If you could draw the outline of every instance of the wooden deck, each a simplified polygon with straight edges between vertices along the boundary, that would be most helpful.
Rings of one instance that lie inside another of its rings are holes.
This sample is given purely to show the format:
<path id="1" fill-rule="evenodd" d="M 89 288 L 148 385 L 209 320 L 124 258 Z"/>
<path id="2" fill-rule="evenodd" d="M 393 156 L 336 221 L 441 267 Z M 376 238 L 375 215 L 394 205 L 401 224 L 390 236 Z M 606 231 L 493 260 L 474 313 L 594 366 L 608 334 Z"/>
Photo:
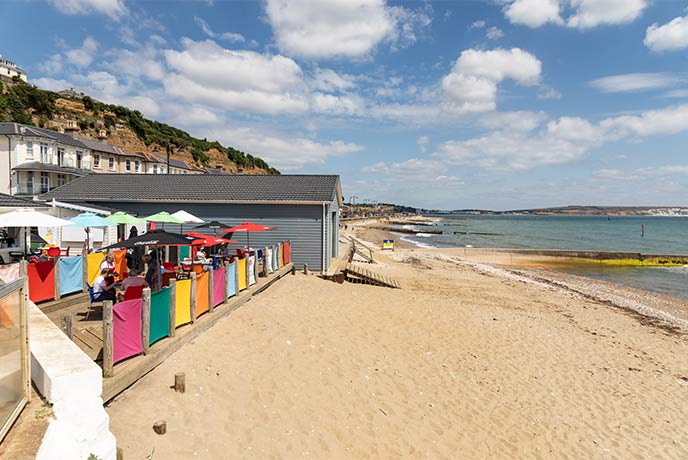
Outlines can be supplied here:
<path id="1" fill-rule="evenodd" d="M 162 339 L 150 346 L 148 353 L 135 356 L 115 365 L 113 377 L 104 378 L 102 395 L 104 402 L 109 401 L 156 367 L 185 344 L 189 342 L 258 294 L 292 271 L 292 264 L 288 264 L 267 278 L 261 277 L 257 279 L 257 283 L 197 318 L 195 322 L 180 327 L 175 330 L 175 336 Z M 85 302 L 50 311 L 47 316 L 60 328 L 62 316 L 72 316 L 72 336 L 75 343 L 88 355 L 102 366 L 103 333 L 102 328 L 102 310 L 97 308 L 86 317 L 89 304 L 87 296 Z"/>

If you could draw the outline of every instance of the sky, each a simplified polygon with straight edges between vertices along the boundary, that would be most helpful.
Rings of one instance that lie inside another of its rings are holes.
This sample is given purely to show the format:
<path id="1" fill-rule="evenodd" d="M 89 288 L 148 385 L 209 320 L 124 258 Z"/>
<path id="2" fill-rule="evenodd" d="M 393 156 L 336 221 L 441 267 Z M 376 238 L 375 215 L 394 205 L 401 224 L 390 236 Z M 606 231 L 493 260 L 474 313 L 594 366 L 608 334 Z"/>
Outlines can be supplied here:
<path id="1" fill-rule="evenodd" d="M 50 91 L 73 87 L 100 100 L 137 109 L 147 116 L 261 157 L 284 173 L 340 174 L 346 200 L 396 203 L 432 209 L 512 209 L 568 205 L 643 205 L 688 206 L 688 2 L 668 0 L 513 0 L 396 2 L 380 0 L 150 1 L 114 0 L 0 1 L 0 53 L 27 71 L 30 83 Z"/>

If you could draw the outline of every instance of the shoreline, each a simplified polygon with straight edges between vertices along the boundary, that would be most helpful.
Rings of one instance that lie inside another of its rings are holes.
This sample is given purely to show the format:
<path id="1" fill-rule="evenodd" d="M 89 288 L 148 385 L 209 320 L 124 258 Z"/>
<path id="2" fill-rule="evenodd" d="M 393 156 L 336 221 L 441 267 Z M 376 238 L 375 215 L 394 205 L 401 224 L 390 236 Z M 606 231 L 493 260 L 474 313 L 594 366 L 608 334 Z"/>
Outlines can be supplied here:
<path id="1" fill-rule="evenodd" d="M 688 334 L 688 300 L 667 295 L 618 283 L 604 281 L 588 276 L 570 274 L 556 270 L 556 265 L 565 263 L 572 260 L 549 257 L 538 262 L 526 257 L 513 261 L 513 255 L 523 255 L 524 250 L 473 248 L 451 248 L 421 247 L 413 241 L 401 238 L 407 243 L 399 249 L 430 257 L 469 267 L 483 273 L 514 279 L 518 281 L 552 287 L 583 298 L 603 303 L 638 316 L 650 325 L 681 334 Z M 369 240 L 372 229 L 366 225 L 356 225 L 350 230 L 360 239 L 373 248 L 378 246 Z M 486 261 L 465 258 L 466 249 L 472 249 L 491 255 L 498 254 L 502 256 L 501 263 L 490 258 Z M 588 259 L 573 260 L 574 263 L 603 263 L 607 262 Z M 549 250 L 533 250 L 538 253 L 545 252 Z M 385 237 L 394 235 L 389 231 Z M 503 256 L 510 256 L 507 262 Z M 382 232 L 377 228 L 373 228 L 377 232 Z M 461 256 L 460 252 L 464 252 L 464 257 Z"/>

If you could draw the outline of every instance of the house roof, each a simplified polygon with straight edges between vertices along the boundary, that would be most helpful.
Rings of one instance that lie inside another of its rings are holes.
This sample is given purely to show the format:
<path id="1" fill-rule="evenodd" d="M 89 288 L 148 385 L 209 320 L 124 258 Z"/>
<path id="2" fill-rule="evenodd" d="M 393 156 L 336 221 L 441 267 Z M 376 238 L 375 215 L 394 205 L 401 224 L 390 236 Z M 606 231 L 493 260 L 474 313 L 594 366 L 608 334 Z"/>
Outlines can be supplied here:
<path id="1" fill-rule="evenodd" d="M 26 136 L 41 137 L 57 141 L 63 144 L 74 146 L 80 148 L 89 148 L 79 139 L 74 138 L 68 135 L 51 130 L 23 124 L 3 122 L 4 123 L 0 123 L 0 134 L 5 135 L 19 135 Z"/>
<path id="2" fill-rule="evenodd" d="M 334 199 L 341 203 L 341 190 L 338 175 L 241 175 L 237 174 L 217 175 L 115 174 L 90 174 L 55 189 L 40 198 L 48 200 L 54 198 L 61 201 L 106 202 L 159 202 L 176 203 L 180 202 L 209 203 L 277 203 L 310 204 L 331 203 Z"/>
<path id="3" fill-rule="evenodd" d="M 43 203 L 37 202 L 31 200 L 20 198 L 2 193 L 0 193 L 0 208 L 13 207 L 11 208 L 20 207 L 43 207 L 47 206 Z"/>
<path id="4" fill-rule="evenodd" d="M 102 142 L 91 139 L 83 138 L 78 138 L 79 141 L 92 150 L 99 152 L 117 155 L 131 156 L 140 157 L 144 157 L 141 154 L 128 152 L 118 147 Z"/>
<path id="5" fill-rule="evenodd" d="M 70 174 L 80 176 L 84 175 L 89 174 L 89 171 L 75 168 L 58 166 L 57 165 L 47 164 L 40 162 L 37 161 L 33 162 L 23 163 L 13 168 L 13 170 L 18 171 L 30 171 L 53 172 L 63 174 Z"/>

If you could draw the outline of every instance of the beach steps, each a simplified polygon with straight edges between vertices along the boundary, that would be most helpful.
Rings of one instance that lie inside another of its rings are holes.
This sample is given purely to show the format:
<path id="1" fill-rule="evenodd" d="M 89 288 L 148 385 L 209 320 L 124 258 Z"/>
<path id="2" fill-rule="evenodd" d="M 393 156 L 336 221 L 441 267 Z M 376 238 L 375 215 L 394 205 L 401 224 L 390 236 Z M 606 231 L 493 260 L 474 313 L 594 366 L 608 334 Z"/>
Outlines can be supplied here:
<path id="1" fill-rule="evenodd" d="M 352 242 L 353 254 L 354 254 L 360 257 L 367 263 L 374 264 L 376 263 L 373 256 L 373 250 L 359 240 L 351 236 L 350 235 L 351 244 Z"/>
<path id="2" fill-rule="evenodd" d="M 399 289 L 402 288 L 398 281 L 384 274 L 374 271 L 367 267 L 356 265 L 352 263 L 348 263 L 345 268 L 344 272 L 344 276 L 347 281 L 354 283 Z"/>
<path id="3" fill-rule="evenodd" d="M 103 337 L 103 333 L 102 324 L 100 325 L 93 325 L 82 328 L 73 330 L 73 334 L 72 338 L 75 344 L 90 357 L 93 361 L 102 361 Z"/>

